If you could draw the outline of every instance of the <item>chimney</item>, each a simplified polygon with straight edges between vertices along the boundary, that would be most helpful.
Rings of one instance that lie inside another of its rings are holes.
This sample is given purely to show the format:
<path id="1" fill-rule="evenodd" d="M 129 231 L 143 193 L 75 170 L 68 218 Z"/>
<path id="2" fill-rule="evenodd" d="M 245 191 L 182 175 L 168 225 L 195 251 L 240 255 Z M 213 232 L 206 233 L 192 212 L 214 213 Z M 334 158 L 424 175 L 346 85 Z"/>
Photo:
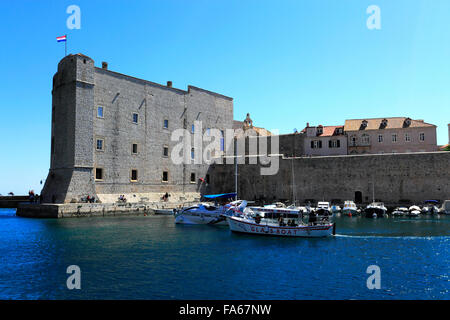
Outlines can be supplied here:
<path id="1" fill-rule="evenodd" d="M 172 87 L 172 81 L 167 81 L 167 87 Z"/>
<path id="2" fill-rule="evenodd" d="M 309 122 L 307 122 L 306 125 L 306 127 L 309 127 Z"/>
<path id="3" fill-rule="evenodd" d="M 102 62 L 102 69 L 103 69 L 107 70 L 108 68 L 108 63 L 106 62 Z"/>

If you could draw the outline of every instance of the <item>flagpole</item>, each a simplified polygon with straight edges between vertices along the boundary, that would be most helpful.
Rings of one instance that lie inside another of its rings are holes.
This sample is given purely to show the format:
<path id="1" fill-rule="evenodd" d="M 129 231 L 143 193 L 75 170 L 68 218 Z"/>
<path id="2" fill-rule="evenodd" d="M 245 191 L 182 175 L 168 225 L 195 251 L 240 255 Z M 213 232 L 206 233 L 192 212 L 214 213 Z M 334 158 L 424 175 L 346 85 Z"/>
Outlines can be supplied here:
<path id="1" fill-rule="evenodd" d="M 65 47 L 65 56 L 67 56 L 67 35 L 64 36 L 66 36 Z"/>

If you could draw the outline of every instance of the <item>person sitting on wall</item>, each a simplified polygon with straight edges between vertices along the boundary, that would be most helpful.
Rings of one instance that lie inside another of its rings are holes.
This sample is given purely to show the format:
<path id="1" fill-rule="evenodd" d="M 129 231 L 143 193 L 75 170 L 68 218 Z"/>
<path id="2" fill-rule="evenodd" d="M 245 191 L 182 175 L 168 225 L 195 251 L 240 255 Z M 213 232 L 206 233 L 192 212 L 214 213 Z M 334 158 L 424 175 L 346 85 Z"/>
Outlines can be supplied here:
<path id="1" fill-rule="evenodd" d="M 30 203 L 33 202 L 35 197 L 34 190 L 30 190 L 29 193 L 29 199 Z"/>

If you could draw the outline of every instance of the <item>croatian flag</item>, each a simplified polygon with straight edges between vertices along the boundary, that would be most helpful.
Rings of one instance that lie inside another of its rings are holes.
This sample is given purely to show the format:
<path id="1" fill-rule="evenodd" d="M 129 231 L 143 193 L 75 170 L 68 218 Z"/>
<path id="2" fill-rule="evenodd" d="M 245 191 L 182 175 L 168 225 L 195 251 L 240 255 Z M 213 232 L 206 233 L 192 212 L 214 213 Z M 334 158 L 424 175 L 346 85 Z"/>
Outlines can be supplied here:
<path id="1" fill-rule="evenodd" d="M 57 42 L 66 42 L 66 35 L 62 36 L 56 38 L 57 40 Z"/>

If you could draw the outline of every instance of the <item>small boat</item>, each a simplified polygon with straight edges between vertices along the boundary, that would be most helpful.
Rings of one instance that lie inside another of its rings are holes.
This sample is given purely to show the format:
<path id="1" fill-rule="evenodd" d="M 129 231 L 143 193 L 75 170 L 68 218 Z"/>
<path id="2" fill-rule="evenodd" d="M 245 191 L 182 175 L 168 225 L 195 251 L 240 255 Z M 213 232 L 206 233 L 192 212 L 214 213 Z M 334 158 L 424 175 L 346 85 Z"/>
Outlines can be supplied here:
<path id="1" fill-rule="evenodd" d="M 214 200 L 215 204 L 205 202 L 185 208 L 175 213 L 175 224 L 211 224 L 228 225 L 224 216 L 231 214 L 235 214 L 235 212 L 240 212 L 244 210 L 247 204 L 246 200 L 241 200 L 228 203 L 224 205 L 219 205 L 216 203 L 220 200 L 225 201 L 235 197 L 237 193 L 226 193 L 228 194 L 206 195 L 203 198 L 210 200 Z"/>
<path id="2" fill-rule="evenodd" d="M 412 217 L 416 217 L 420 216 L 421 212 L 421 210 L 419 206 L 414 205 L 410 207 L 409 206 L 409 211 L 408 216 Z"/>
<path id="3" fill-rule="evenodd" d="M 329 202 L 328 202 L 322 201 L 324 202 L 318 202 L 317 207 L 314 211 L 319 215 L 328 215 L 332 214 L 332 213 Z"/>
<path id="4" fill-rule="evenodd" d="M 438 207 L 439 201 L 435 200 L 425 200 L 421 212 L 423 214 L 431 215 L 440 213 L 439 212 L 439 208 Z"/>
<path id="5" fill-rule="evenodd" d="M 355 203 L 352 201 L 345 201 L 344 204 L 342 212 L 343 214 L 352 217 L 350 216 L 358 215 L 358 210 Z"/>
<path id="6" fill-rule="evenodd" d="M 309 225 L 301 223 L 296 225 L 285 225 L 281 226 L 275 222 L 261 221 L 259 217 L 252 218 L 246 215 L 242 216 L 226 216 L 231 231 L 235 232 L 260 235 L 265 235 L 289 237 L 327 237 L 335 234 L 335 223 L 328 222 Z"/>
<path id="7" fill-rule="evenodd" d="M 397 216 L 405 216 L 409 214 L 409 212 L 408 208 L 404 207 L 397 207 L 392 213 L 392 215 Z"/>
<path id="8" fill-rule="evenodd" d="M 341 212 L 341 209 L 339 205 L 332 205 L 331 208 L 331 212 L 332 214 L 336 214 Z"/>
<path id="9" fill-rule="evenodd" d="M 155 209 L 154 212 L 155 215 L 174 215 L 176 211 L 176 209 Z"/>
<path id="10" fill-rule="evenodd" d="M 365 216 L 368 218 L 376 218 L 383 217 L 386 215 L 387 209 L 382 202 L 373 202 L 367 206 L 365 210 Z"/>
<path id="11" fill-rule="evenodd" d="M 450 215 L 450 200 L 445 200 L 442 205 L 442 206 L 439 210 L 439 211 L 441 214 L 445 214 Z"/>

